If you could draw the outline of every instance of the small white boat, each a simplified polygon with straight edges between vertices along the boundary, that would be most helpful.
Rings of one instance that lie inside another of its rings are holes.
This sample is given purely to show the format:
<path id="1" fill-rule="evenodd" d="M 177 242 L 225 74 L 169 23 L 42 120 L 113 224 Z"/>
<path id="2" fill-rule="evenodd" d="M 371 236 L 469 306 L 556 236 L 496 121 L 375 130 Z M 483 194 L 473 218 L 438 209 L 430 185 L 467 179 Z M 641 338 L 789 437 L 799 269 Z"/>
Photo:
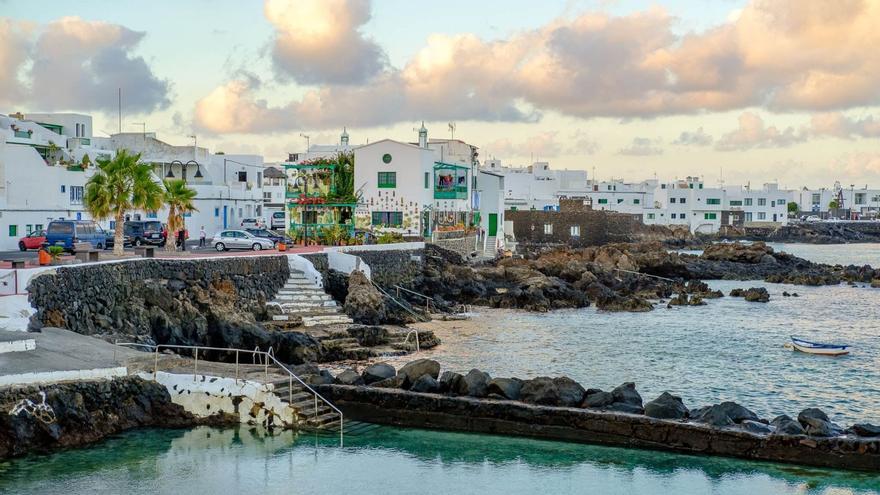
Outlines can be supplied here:
<path id="1" fill-rule="evenodd" d="M 849 354 L 849 347 L 851 346 L 846 345 L 819 343 L 807 341 L 790 335 L 791 341 L 791 346 L 794 350 L 806 353 L 813 354 L 831 356 L 837 356 Z"/>

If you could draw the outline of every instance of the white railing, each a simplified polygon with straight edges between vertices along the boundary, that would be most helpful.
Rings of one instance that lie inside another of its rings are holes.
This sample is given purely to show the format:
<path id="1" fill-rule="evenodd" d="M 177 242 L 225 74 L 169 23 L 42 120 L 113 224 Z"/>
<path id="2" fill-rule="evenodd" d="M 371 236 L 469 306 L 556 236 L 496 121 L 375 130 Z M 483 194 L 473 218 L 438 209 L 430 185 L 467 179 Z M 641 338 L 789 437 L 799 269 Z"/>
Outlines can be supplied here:
<path id="1" fill-rule="evenodd" d="M 403 342 L 404 345 L 408 343 L 410 335 L 415 335 L 416 353 L 420 352 L 420 347 L 418 330 L 414 329 L 407 333 L 407 334 Z"/>
<path id="2" fill-rule="evenodd" d="M 292 405 L 293 385 L 294 380 L 314 396 L 315 418 L 318 417 L 319 399 L 339 415 L 340 429 L 340 445 L 343 441 L 344 418 L 342 411 L 321 395 L 290 370 L 287 366 L 276 359 L 272 350 L 264 352 L 256 348 L 252 351 L 234 348 L 226 348 L 202 346 L 175 345 L 167 344 L 153 345 L 137 343 L 117 342 L 115 345 L 150 348 L 154 350 L 154 362 L 153 381 L 157 379 L 160 349 L 187 349 L 192 351 L 194 360 L 193 380 L 197 381 L 199 357 L 199 351 L 235 352 L 235 381 L 239 380 L 240 354 L 251 354 L 253 363 L 264 366 L 264 374 L 268 381 L 269 364 L 271 363 L 280 368 L 288 375 L 288 404 Z"/>

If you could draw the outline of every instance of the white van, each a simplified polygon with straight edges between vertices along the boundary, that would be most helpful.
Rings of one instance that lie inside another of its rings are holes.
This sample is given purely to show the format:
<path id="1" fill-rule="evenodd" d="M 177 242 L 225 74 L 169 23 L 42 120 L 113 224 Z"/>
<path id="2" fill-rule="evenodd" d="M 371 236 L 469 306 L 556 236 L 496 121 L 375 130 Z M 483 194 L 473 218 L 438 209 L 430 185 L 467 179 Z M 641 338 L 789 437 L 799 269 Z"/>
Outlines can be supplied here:
<path id="1" fill-rule="evenodd" d="M 285 224 L 285 214 L 282 210 L 282 212 L 273 212 L 271 218 L 271 224 L 270 228 L 274 230 L 274 229 L 278 229 L 285 230 L 286 225 Z"/>

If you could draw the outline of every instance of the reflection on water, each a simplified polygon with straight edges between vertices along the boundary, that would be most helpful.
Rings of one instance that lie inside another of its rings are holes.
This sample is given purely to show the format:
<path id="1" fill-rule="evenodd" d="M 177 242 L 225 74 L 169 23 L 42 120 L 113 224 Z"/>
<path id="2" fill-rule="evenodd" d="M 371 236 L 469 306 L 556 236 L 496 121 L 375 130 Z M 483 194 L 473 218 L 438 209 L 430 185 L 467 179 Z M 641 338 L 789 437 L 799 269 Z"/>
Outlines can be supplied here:
<path id="1" fill-rule="evenodd" d="M 13 494 L 170 493 L 204 494 L 225 493 L 421 493 L 479 494 L 560 493 L 645 494 L 661 493 L 692 494 L 835 494 L 880 493 L 880 475 L 857 473 L 585 445 L 514 438 L 383 427 L 360 436 L 347 436 L 345 448 L 338 448 L 338 439 L 285 432 L 275 436 L 244 428 L 222 430 L 204 427 L 187 431 L 147 430 L 127 433 L 92 448 L 75 450 L 0 464 L 0 492 Z"/>

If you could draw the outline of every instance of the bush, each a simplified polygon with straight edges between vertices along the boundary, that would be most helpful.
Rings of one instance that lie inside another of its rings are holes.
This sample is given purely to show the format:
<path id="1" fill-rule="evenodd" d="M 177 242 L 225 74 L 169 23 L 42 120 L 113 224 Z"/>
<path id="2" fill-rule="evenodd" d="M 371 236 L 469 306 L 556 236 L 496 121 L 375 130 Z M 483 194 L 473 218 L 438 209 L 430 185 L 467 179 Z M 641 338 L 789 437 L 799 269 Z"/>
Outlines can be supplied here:
<path id="1" fill-rule="evenodd" d="M 384 232 L 380 234 L 377 240 L 377 244 L 388 244 L 399 243 L 403 242 L 403 235 L 399 233 L 393 232 Z"/>

